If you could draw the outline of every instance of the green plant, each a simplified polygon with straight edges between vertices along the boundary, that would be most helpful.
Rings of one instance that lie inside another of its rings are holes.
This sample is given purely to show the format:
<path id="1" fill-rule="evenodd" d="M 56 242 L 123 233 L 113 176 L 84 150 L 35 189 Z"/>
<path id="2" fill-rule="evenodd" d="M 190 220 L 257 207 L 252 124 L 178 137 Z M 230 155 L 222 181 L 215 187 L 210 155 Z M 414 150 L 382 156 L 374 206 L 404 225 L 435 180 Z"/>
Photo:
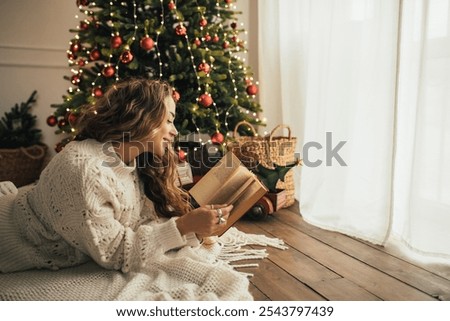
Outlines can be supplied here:
<path id="1" fill-rule="evenodd" d="M 35 129 L 36 121 L 36 116 L 31 114 L 30 109 L 36 101 L 36 97 L 37 92 L 35 89 L 30 96 L 27 101 L 14 105 L 9 112 L 5 112 L 4 116 L 0 119 L 0 148 L 11 148 L 26 147 L 38 144 L 41 142 L 41 130 L 36 128 Z"/>

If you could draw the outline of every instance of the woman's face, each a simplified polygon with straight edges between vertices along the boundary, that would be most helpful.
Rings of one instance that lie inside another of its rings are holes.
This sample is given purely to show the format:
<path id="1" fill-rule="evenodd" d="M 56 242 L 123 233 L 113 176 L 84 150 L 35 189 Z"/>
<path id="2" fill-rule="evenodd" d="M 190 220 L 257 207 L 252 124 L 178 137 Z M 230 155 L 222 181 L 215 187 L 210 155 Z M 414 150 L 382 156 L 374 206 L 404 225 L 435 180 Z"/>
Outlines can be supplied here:
<path id="1" fill-rule="evenodd" d="M 157 132 L 150 138 L 144 143 L 146 151 L 150 152 L 157 156 L 162 157 L 165 153 L 167 148 L 170 148 L 174 140 L 178 133 L 175 127 L 174 122 L 175 117 L 176 107 L 175 103 L 172 97 L 168 96 L 165 100 L 166 110 L 166 115 L 164 120 Z"/>

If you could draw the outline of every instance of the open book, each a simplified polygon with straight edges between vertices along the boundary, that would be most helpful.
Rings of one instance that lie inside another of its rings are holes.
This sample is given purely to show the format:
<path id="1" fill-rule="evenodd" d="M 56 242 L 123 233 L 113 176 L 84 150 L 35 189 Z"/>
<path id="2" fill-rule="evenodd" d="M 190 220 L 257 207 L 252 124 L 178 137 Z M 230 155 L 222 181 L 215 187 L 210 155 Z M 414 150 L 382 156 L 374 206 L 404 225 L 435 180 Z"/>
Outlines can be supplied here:
<path id="1" fill-rule="evenodd" d="M 268 190 L 252 172 L 248 170 L 232 152 L 227 152 L 223 158 L 202 177 L 189 191 L 189 193 L 198 205 L 202 206 L 210 204 L 231 204 L 234 206 L 226 223 L 220 234 L 222 234 L 228 229 L 252 207 L 260 198 L 266 194 Z"/>

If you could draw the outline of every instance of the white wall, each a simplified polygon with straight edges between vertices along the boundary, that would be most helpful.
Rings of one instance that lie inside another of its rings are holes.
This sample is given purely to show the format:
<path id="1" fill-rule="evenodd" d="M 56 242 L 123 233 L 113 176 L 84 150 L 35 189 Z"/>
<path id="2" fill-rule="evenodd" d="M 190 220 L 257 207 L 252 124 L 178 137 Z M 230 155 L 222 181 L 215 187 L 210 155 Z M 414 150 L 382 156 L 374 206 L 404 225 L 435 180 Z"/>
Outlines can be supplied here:
<path id="1" fill-rule="evenodd" d="M 43 141 L 53 150 L 54 145 L 63 137 L 54 134 L 55 129 L 46 125 L 46 118 L 55 110 L 49 106 L 54 103 L 60 103 L 69 83 L 63 79 L 64 75 L 69 73 L 66 51 L 72 36 L 68 29 L 77 27 L 78 21 L 74 18 L 78 10 L 74 1 L 44 0 L 1 0 L 0 5 L 0 115 L 9 110 L 14 104 L 26 101 L 33 90 L 37 90 L 37 102 L 32 111 L 38 118 L 38 127 L 43 130 Z"/>
<path id="2" fill-rule="evenodd" d="M 9 110 L 13 105 L 27 100 L 33 90 L 38 90 L 37 103 L 32 110 L 33 114 L 37 115 L 38 121 L 37 125 L 43 132 L 43 142 L 48 145 L 53 152 L 54 145 L 64 137 L 53 133 L 56 127 L 49 127 L 46 123 L 46 118 L 55 110 L 49 106 L 55 103 L 60 103 L 69 86 L 68 82 L 63 79 L 63 75 L 70 75 L 66 52 L 69 47 L 69 42 L 73 35 L 68 29 L 75 29 L 79 22 L 74 16 L 79 13 L 75 0 L 0 0 L 0 115 Z M 244 12 L 238 18 L 248 32 L 247 38 L 249 50 L 249 57 L 247 61 L 257 76 L 257 46 L 256 39 L 257 33 L 255 21 L 257 0 L 240 0 L 236 2 L 237 10 Z"/>

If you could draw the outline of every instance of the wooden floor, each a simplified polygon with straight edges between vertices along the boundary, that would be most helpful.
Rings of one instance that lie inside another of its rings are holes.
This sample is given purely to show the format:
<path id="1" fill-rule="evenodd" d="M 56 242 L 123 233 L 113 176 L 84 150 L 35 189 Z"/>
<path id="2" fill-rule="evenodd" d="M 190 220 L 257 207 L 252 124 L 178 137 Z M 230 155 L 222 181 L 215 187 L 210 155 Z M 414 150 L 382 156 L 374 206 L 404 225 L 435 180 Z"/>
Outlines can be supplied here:
<path id="1" fill-rule="evenodd" d="M 250 278 L 252 292 L 255 300 L 309 301 L 322 300 L 347 300 L 351 301 L 368 300 L 403 301 L 450 300 L 450 266 L 426 266 L 409 262 L 400 255 L 381 247 L 352 238 L 339 233 L 322 230 L 305 222 L 300 215 L 297 203 L 290 208 L 281 210 L 269 216 L 266 220 L 257 222 L 242 219 L 234 225 L 240 230 L 248 233 L 261 234 L 282 239 L 290 249 L 282 250 L 267 247 L 269 257 L 259 262 L 259 268 L 248 268 L 244 271 L 255 274 Z"/>

